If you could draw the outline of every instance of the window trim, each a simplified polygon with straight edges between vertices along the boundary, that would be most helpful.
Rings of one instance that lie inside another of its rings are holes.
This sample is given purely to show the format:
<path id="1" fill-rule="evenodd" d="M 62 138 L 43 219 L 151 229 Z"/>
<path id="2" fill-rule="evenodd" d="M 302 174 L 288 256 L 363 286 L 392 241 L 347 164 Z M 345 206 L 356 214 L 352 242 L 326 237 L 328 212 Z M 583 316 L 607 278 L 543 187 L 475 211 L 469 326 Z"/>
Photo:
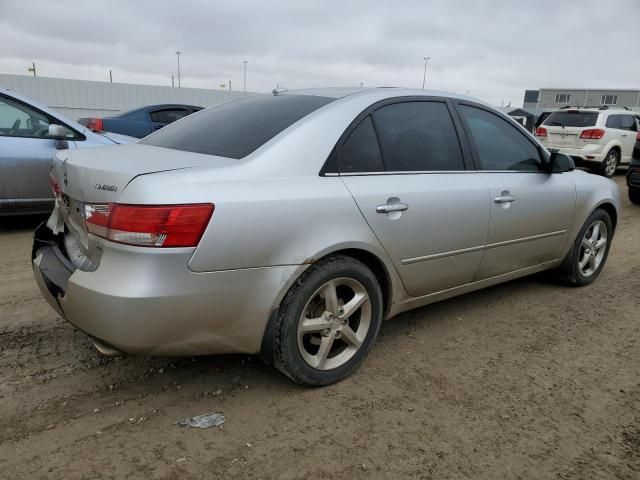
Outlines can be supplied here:
<path id="1" fill-rule="evenodd" d="M 519 174 L 524 173 L 531 174 L 550 173 L 544 168 L 549 156 L 545 149 L 535 140 L 531 134 L 519 124 L 506 115 L 501 112 L 495 111 L 487 106 L 466 100 L 454 100 L 453 104 L 465 131 L 466 137 L 472 154 L 475 170 L 480 173 L 508 173 Z M 504 120 L 518 132 L 535 147 L 538 152 L 540 163 L 542 168 L 538 171 L 526 170 L 483 170 L 479 152 L 472 135 L 469 126 L 460 109 L 459 106 L 467 106 L 477 108 Z"/>
<path id="2" fill-rule="evenodd" d="M 74 128 L 73 128 L 61 120 L 51 115 L 28 103 L 16 98 L 0 93 L 0 98 L 5 99 L 18 104 L 35 111 L 46 117 L 49 121 L 49 124 L 55 124 L 63 126 L 77 135 L 75 138 L 67 138 L 68 141 L 86 141 L 86 136 Z M 39 136 L 11 136 L 0 133 L 0 138 L 22 138 L 29 139 L 52 140 L 57 140 L 56 138 Z"/>
<path id="3" fill-rule="evenodd" d="M 372 104 L 355 117 L 339 138 L 320 171 L 318 176 L 354 176 L 377 175 L 440 174 L 474 172 L 474 164 L 465 131 L 456 111 L 451 98 L 436 96 L 401 96 L 384 99 Z M 383 166 L 386 170 L 385 155 L 379 137 L 378 128 L 373 114 L 377 110 L 389 105 L 404 103 L 415 103 L 418 102 L 433 102 L 444 103 L 450 115 L 462 154 L 463 164 L 464 169 L 447 171 L 439 170 L 417 171 L 405 171 L 359 172 L 340 173 L 338 160 L 341 148 L 353 130 L 355 130 L 366 117 L 370 115 L 373 124 L 382 158 Z"/>

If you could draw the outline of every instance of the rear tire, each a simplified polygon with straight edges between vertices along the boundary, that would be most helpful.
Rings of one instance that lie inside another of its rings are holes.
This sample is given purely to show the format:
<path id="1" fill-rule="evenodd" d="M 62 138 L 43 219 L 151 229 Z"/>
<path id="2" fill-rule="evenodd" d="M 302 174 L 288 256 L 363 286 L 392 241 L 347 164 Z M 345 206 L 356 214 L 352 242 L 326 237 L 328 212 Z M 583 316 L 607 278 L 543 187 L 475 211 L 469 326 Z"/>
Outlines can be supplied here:
<path id="1" fill-rule="evenodd" d="M 372 347 L 379 330 L 383 313 L 383 299 L 380 286 L 374 274 L 366 265 L 350 257 L 339 255 L 320 261 L 309 268 L 293 285 L 283 300 L 270 334 L 273 338 L 272 357 L 274 366 L 295 382 L 307 386 L 324 386 L 337 382 L 349 376 L 357 369 Z"/>
<path id="2" fill-rule="evenodd" d="M 629 187 L 628 192 L 628 196 L 630 201 L 636 205 L 640 205 L 640 188 L 637 188 Z"/>
<path id="3" fill-rule="evenodd" d="M 607 154 L 603 160 L 600 168 L 599 173 L 607 178 L 612 178 L 615 174 L 617 170 L 619 163 L 620 159 L 620 155 L 618 151 L 613 147 Z"/>
<path id="4" fill-rule="evenodd" d="M 565 283 L 576 286 L 585 286 L 593 282 L 599 275 L 606 262 L 613 237 L 613 228 L 611 219 L 608 213 L 601 209 L 596 209 L 589 217 L 581 229 L 571 249 L 556 273 L 558 278 Z"/>

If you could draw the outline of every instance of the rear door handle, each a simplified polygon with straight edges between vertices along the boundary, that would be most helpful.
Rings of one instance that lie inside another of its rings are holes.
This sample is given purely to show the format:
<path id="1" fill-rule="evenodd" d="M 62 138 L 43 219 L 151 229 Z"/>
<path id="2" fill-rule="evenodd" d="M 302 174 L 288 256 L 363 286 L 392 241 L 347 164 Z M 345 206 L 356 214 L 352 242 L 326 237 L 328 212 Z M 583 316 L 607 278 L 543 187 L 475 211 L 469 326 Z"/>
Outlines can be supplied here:
<path id="1" fill-rule="evenodd" d="M 503 194 L 494 198 L 494 202 L 499 204 L 506 203 L 510 203 L 515 201 L 515 197 L 513 195 L 504 193 L 503 191 Z"/>
<path id="2" fill-rule="evenodd" d="M 406 203 L 397 203 L 393 204 L 388 204 L 380 205 L 376 207 L 376 213 L 386 213 L 406 211 L 410 206 Z"/>

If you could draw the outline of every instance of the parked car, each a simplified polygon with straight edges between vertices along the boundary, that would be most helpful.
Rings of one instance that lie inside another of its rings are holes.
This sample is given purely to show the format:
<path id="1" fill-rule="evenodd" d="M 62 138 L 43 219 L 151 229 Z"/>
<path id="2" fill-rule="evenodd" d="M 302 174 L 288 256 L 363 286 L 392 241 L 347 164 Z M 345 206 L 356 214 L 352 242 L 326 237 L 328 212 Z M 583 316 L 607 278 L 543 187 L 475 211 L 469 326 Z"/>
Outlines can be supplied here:
<path id="1" fill-rule="evenodd" d="M 83 126 L 44 106 L 28 98 L 4 88 L 0 88 L 0 216 L 21 213 L 41 213 L 51 211 L 54 199 L 50 184 L 50 176 L 51 164 L 56 151 L 61 148 L 77 149 L 134 142 L 133 138 L 115 134 L 97 134 L 90 131 Z"/>
<path id="2" fill-rule="evenodd" d="M 536 129 L 536 135 L 546 148 L 555 149 L 572 157 L 577 165 L 587 167 L 607 177 L 612 177 L 620 165 L 628 165 L 630 160 L 635 141 L 636 132 L 640 131 L 640 117 L 631 111 L 622 109 L 612 109 L 605 106 L 599 108 L 591 107 L 576 108 L 566 107 L 554 112 Z"/>
<path id="3" fill-rule="evenodd" d="M 53 170 L 58 206 L 47 223 L 36 230 L 32 256 L 35 276 L 43 295 L 60 315 L 91 336 L 98 349 L 106 354 L 192 355 L 230 352 L 257 353 L 294 381 L 307 385 L 327 385 L 351 375 L 371 348 L 383 320 L 417 307 L 544 270 L 554 270 L 557 276 L 576 286 L 591 284 L 604 267 L 619 213 L 619 193 L 615 182 L 575 169 L 569 156 L 549 152 L 513 120 L 479 101 L 453 94 L 387 88 L 366 90 L 320 89 L 252 96 L 206 109 L 117 151 L 101 150 L 58 154 Z"/>
<path id="4" fill-rule="evenodd" d="M 632 158 L 627 174 L 628 195 L 631 202 L 637 205 L 640 205 L 640 132 L 636 136 L 635 146 L 633 151 Z"/>
<path id="5" fill-rule="evenodd" d="M 111 132 L 118 133 L 138 138 L 141 138 L 171 123 L 195 112 L 202 110 L 202 107 L 186 105 L 164 104 L 162 105 L 151 105 L 124 112 L 111 117 L 99 118 L 80 118 L 79 122 L 95 132 Z"/>

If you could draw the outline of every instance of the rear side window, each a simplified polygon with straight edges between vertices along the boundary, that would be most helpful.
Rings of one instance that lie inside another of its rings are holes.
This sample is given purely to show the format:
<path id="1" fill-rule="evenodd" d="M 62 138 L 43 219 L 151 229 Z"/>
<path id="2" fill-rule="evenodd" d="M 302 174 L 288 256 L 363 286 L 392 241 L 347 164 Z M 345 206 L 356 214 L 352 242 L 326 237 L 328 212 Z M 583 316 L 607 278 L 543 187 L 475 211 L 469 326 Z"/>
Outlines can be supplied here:
<path id="1" fill-rule="evenodd" d="M 441 102 L 408 102 L 389 105 L 379 109 L 373 114 L 383 153 L 386 171 L 439 171 L 464 170 L 464 162 L 456 131 L 446 104 Z"/>
<path id="2" fill-rule="evenodd" d="M 161 147 L 238 159 L 245 157 L 260 147 L 272 138 L 302 118 L 334 100 L 333 98 L 305 95 L 258 95 L 215 106 L 189 116 L 180 122 L 174 123 L 143 139 L 139 143 Z"/>
<path id="3" fill-rule="evenodd" d="M 463 117 L 466 121 L 477 150 L 482 170 L 505 171 L 539 171 L 541 167 L 540 155 L 537 148 L 518 128 L 507 121 L 496 115 L 481 109 L 461 104 L 460 109 Z"/>
<path id="4" fill-rule="evenodd" d="M 544 122 L 545 125 L 552 126 L 579 127 L 586 127 L 595 126 L 598 118 L 598 112 L 564 111 L 557 111 L 552 113 Z"/>
<path id="5" fill-rule="evenodd" d="M 367 116 L 349 135 L 339 150 L 338 159 L 340 173 L 355 173 L 378 172 L 383 170 L 383 166 L 381 154 L 373 123 L 370 116 Z"/>

